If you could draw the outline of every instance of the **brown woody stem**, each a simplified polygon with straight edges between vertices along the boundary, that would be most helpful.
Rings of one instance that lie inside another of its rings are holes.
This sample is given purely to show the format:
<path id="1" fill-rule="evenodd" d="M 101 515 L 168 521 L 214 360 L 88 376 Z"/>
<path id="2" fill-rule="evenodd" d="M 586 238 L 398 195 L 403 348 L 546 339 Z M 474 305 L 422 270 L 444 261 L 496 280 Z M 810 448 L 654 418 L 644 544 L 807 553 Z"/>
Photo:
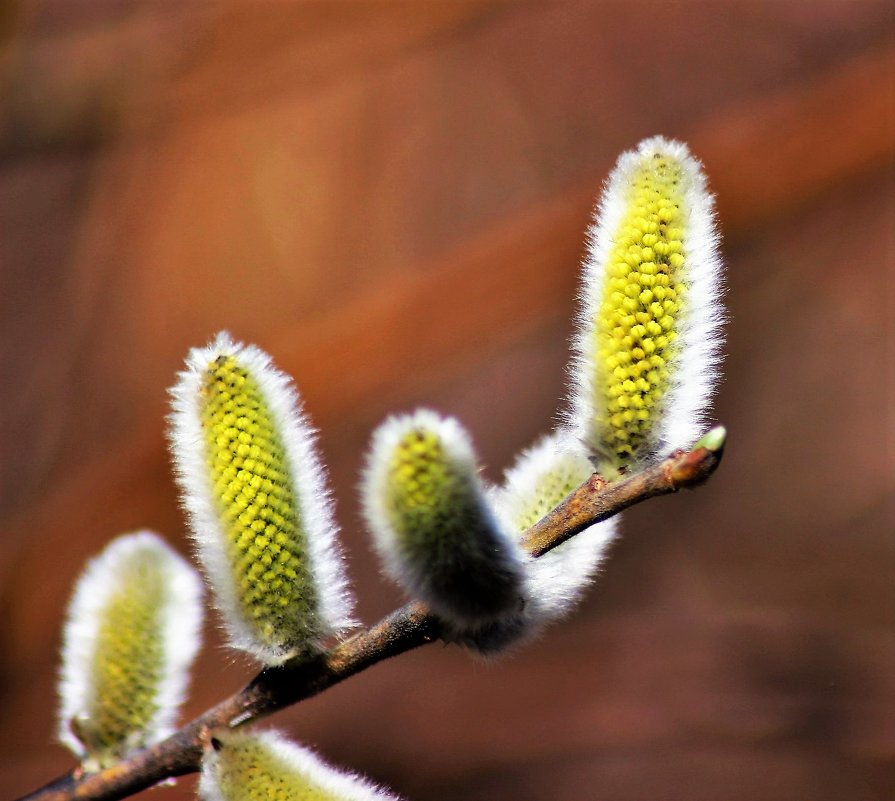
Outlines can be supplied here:
<path id="1" fill-rule="evenodd" d="M 110 768 L 86 775 L 79 767 L 17 801 L 112 801 L 128 797 L 163 780 L 198 771 L 212 731 L 247 724 L 318 693 L 379 662 L 441 638 L 442 626 L 422 603 L 413 602 L 397 610 L 372 627 L 361 632 L 312 659 L 295 660 L 278 667 L 262 670 L 246 687 L 186 725 L 161 743 L 134 753 Z M 595 474 L 524 535 L 524 546 L 537 558 L 596 522 L 611 517 L 626 508 L 654 496 L 670 493 L 702 483 L 716 470 L 723 452 L 723 430 L 716 429 L 697 443 L 693 450 L 675 453 L 662 462 L 608 485 Z"/>

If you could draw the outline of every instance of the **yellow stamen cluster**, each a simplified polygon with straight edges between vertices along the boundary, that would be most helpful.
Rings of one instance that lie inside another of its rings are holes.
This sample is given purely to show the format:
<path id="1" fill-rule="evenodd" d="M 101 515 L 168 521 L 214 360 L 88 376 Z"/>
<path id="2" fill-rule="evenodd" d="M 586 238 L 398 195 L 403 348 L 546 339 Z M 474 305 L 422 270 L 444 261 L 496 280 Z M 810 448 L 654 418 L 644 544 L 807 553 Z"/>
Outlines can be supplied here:
<path id="1" fill-rule="evenodd" d="M 406 542 L 426 539 L 426 532 L 439 532 L 456 526 L 455 517 L 459 512 L 464 518 L 462 506 L 467 505 L 471 494 L 468 476 L 457 470 L 445 453 L 443 443 L 435 432 L 420 427 L 408 431 L 395 448 L 390 461 L 388 479 L 388 511 L 397 531 Z"/>
<path id="2" fill-rule="evenodd" d="M 683 171 L 679 163 L 669 156 L 658 154 L 644 160 L 633 176 L 625 203 L 627 211 L 616 231 L 606 267 L 606 278 L 594 328 L 595 349 L 602 367 L 594 390 L 603 399 L 594 406 L 601 411 L 595 423 L 604 454 L 620 468 L 629 463 L 642 447 L 656 421 L 669 386 L 669 362 L 675 355 L 676 324 L 687 293 L 684 277 L 686 254 L 684 245 L 686 210 L 683 206 Z"/>
<path id="3" fill-rule="evenodd" d="M 458 422 L 423 409 L 412 415 L 389 419 L 376 431 L 369 455 L 364 487 L 364 510 L 387 571 L 409 594 L 426 602 L 439 617 L 462 628 L 489 622 L 517 608 L 521 601 L 523 574 L 523 553 L 497 518 L 479 481 L 472 446 Z"/>
<path id="4" fill-rule="evenodd" d="M 124 755 L 130 749 L 144 744 L 140 738 L 149 728 L 158 710 L 159 685 L 164 673 L 164 629 L 161 617 L 166 595 L 164 567 L 149 549 L 137 552 L 139 557 L 119 566 L 120 573 L 115 578 L 116 588 L 109 596 L 101 613 L 93 661 L 91 697 L 86 718 L 74 721 L 77 736 L 101 764 Z"/>
<path id="5" fill-rule="evenodd" d="M 548 470 L 543 470 L 538 476 L 536 485 L 530 493 L 526 495 L 521 505 L 513 510 L 513 525 L 518 532 L 524 532 L 538 522 L 558 505 L 575 489 L 588 479 L 593 472 L 593 466 L 582 454 L 570 454 L 559 455 Z"/>
<path id="6" fill-rule="evenodd" d="M 305 643 L 316 605 L 300 512 L 293 488 L 282 439 L 257 383 L 235 357 L 222 355 L 209 365 L 204 380 L 201 419 L 206 438 L 206 451 L 212 489 L 222 526 L 237 599 L 245 621 L 263 645 L 284 655 Z"/>

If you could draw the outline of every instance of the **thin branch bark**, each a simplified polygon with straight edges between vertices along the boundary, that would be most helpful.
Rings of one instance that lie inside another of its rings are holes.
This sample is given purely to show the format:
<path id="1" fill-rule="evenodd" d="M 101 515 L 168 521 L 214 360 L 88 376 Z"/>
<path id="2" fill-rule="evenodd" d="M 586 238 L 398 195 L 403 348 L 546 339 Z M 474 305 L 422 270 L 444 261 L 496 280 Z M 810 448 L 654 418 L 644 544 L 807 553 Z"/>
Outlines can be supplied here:
<path id="1" fill-rule="evenodd" d="M 406 604 L 376 624 L 310 660 L 288 662 L 281 666 L 262 670 L 246 687 L 186 725 L 160 744 L 134 753 L 112 767 L 86 775 L 79 767 L 17 801 L 114 801 L 128 797 L 163 780 L 198 771 L 204 751 L 214 730 L 244 725 L 314 695 L 386 659 L 441 638 L 443 626 L 420 602 Z M 707 436 L 690 451 L 675 453 L 660 463 L 608 485 L 596 475 L 577 488 L 567 499 L 526 533 L 523 539 L 525 547 L 537 558 L 589 526 L 646 499 L 701 484 L 716 470 L 723 452 L 723 434 L 710 441 Z"/>

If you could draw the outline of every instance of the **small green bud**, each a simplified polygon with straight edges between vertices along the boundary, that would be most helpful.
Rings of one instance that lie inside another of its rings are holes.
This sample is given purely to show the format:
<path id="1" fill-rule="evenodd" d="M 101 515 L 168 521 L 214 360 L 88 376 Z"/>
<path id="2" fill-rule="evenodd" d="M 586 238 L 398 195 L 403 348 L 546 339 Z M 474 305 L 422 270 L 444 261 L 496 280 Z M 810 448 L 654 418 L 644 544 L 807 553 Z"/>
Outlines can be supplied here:
<path id="1" fill-rule="evenodd" d="M 692 446 L 693 451 L 699 448 L 704 448 L 713 452 L 717 452 L 724 448 L 726 440 L 726 428 L 723 426 L 716 426 L 709 431 L 699 440 Z"/>

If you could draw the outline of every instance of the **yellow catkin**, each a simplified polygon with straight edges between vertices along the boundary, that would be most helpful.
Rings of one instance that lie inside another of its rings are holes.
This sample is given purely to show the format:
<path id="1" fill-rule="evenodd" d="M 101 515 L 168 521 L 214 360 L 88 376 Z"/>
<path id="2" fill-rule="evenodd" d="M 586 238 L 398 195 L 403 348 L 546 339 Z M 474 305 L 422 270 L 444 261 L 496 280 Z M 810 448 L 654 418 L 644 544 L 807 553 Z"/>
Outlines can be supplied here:
<path id="1" fill-rule="evenodd" d="M 523 575 L 523 553 L 494 513 L 478 476 L 471 441 L 456 421 L 421 408 L 411 415 L 392 418 L 377 429 L 369 452 L 363 488 L 364 511 L 387 572 L 411 595 L 426 602 L 438 616 L 456 626 L 471 626 L 494 620 L 519 606 Z"/>
<path id="2" fill-rule="evenodd" d="M 390 461 L 388 477 L 388 512 L 398 533 L 405 544 L 423 547 L 429 546 L 427 532 L 441 532 L 455 528 L 458 516 L 462 519 L 468 516 L 464 511 L 472 497 L 469 476 L 455 467 L 445 453 L 443 444 L 436 433 L 422 428 L 415 428 L 408 431 L 395 448 Z"/>
<path id="3" fill-rule="evenodd" d="M 212 490 L 223 531 L 237 599 L 246 623 L 263 645 L 284 654 L 306 642 L 316 604 L 302 524 L 281 436 L 255 380 L 236 358 L 224 354 L 208 365 L 204 380 L 201 418 L 206 440 L 207 465 L 210 471 Z"/>
<path id="4" fill-rule="evenodd" d="M 212 742 L 212 748 L 204 756 L 198 794 L 205 801 L 398 801 L 395 797 L 383 788 L 377 787 L 360 777 L 339 770 L 327 764 L 310 751 L 287 740 L 274 732 L 249 733 L 219 732 Z"/>
<path id="5" fill-rule="evenodd" d="M 594 326 L 594 348 L 601 366 L 594 391 L 598 394 L 596 432 L 604 452 L 618 468 L 628 464 L 648 438 L 669 388 L 669 363 L 674 359 L 678 317 L 686 299 L 684 229 L 686 218 L 682 183 L 685 179 L 681 165 L 672 157 L 659 154 L 643 162 L 635 172 L 624 201 L 626 212 L 615 233 L 606 268 L 605 280 Z"/>

